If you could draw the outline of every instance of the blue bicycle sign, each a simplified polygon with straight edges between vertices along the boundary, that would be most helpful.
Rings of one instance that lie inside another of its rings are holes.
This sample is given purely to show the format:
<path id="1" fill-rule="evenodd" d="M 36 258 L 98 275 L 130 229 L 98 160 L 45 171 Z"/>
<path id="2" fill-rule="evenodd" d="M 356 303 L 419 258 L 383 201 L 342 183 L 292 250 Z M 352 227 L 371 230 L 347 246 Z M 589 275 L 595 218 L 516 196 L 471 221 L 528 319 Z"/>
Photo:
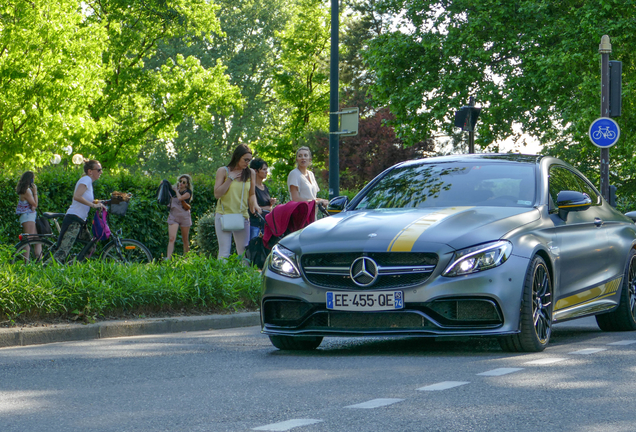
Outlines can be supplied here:
<path id="1" fill-rule="evenodd" d="M 589 136 L 593 144 L 602 148 L 608 148 L 613 146 L 617 142 L 620 135 L 620 129 L 617 123 L 612 118 L 599 118 L 592 123 L 589 129 Z"/>

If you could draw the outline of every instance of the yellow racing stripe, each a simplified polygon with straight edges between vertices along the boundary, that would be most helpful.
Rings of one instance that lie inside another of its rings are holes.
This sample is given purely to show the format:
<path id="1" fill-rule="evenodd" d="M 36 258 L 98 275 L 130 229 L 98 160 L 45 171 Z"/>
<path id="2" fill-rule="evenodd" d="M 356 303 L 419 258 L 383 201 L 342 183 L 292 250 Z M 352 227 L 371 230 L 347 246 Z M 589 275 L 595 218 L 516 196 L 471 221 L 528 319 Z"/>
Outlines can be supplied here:
<path id="1" fill-rule="evenodd" d="M 473 208 L 464 206 L 462 207 L 453 207 L 447 208 L 438 212 L 434 212 L 414 221 L 401 230 L 394 238 L 389 245 L 387 251 L 392 252 L 410 252 L 412 249 L 414 244 L 423 233 L 426 230 L 433 225 L 452 215 Z"/>
<path id="2" fill-rule="evenodd" d="M 621 285 L 622 277 L 618 278 L 598 286 L 571 296 L 558 300 L 555 306 L 555 311 L 575 306 L 582 305 L 586 303 L 599 300 L 613 295 L 617 292 Z"/>

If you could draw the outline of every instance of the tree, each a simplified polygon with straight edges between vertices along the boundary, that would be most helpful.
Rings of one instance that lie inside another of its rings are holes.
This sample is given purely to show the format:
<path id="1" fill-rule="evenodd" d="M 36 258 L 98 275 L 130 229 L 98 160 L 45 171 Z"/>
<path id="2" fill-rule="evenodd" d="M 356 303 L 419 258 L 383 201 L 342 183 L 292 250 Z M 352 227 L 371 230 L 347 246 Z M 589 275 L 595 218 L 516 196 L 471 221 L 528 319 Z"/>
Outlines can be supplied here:
<path id="1" fill-rule="evenodd" d="M 104 81 L 101 65 L 101 48 L 106 36 L 101 26 L 86 22 L 75 0 L 7 0 L 0 4 L 0 169 L 26 166 L 31 167 L 45 164 L 53 153 L 61 153 L 61 148 L 70 143 L 88 141 L 100 125 L 89 116 L 87 108 L 101 95 Z"/>
<path id="2" fill-rule="evenodd" d="M 633 159 L 636 112 L 629 109 L 634 105 L 635 55 L 632 49 L 636 42 L 636 22 L 632 19 L 634 3 L 615 0 L 565 0 L 561 1 L 521 0 L 515 2 L 454 0 L 383 0 L 376 11 L 394 15 L 391 25 L 400 29 L 386 32 L 371 42 L 366 57 L 377 78 L 372 92 L 380 103 L 389 105 L 396 118 L 395 123 L 398 135 L 408 142 L 414 142 L 452 131 L 452 114 L 472 96 L 484 107 L 478 125 L 476 143 L 484 146 L 505 138 L 526 133 L 538 138 L 550 153 L 560 156 L 580 167 L 588 175 L 594 178 L 599 153 L 586 136 L 591 121 L 599 115 L 600 73 L 598 45 L 603 34 L 611 35 L 614 52 L 612 58 L 623 61 L 623 116 L 618 121 L 622 128 L 620 144 L 611 150 L 613 181 L 623 181 L 623 192 L 636 191 L 636 179 L 631 174 L 635 168 Z M 521 132 L 514 132 L 513 124 L 521 125 Z"/>
<path id="3" fill-rule="evenodd" d="M 150 69 L 144 67 L 144 62 L 153 58 L 161 41 L 178 38 L 187 43 L 202 39 L 212 39 L 221 32 L 216 14 L 217 7 L 205 0 L 96 0 L 81 2 L 77 0 L 34 0 L 30 1 L 11 1 L 0 7 L 0 145 L 0 160 L 5 166 L 42 165 L 53 153 L 70 144 L 77 153 L 100 159 L 105 166 L 136 160 L 141 146 L 150 135 L 164 140 L 174 137 L 176 128 L 184 118 L 193 117 L 201 124 L 208 124 L 212 115 L 229 112 L 241 102 L 239 91 L 231 86 L 221 63 L 204 68 L 196 57 L 178 55 Z"/>
<path id="4" fill-rule="evenodd" d="M 186 45 L 203 39 L 215 39 L 221 32 L 216 14 L 217 6 L 205 0 L 102 0 L 89 2 L 90 11 L 87 15 L 87 21 L 96 23 L 106 30 L 108 42 L 103 51 L 106 84 L 102 95 L 90 108 L 92 118 L 103 123 L 105 127 L 96 137 L 88 151 L 98 154 L 104 164 L 112 164 L 118 161 L 135 161 L 140 149 L 149 135 L 162 139 L 170 139 L 176 137 L 176 129 L 186 117 L 194 117 L 200 125 L 209 124 L 212 115 L 228 113 L 242 101 L 238 90 L 230 85 L 224 66 L 219 63 L 204 67 L 197 57 L 177 54 L 174 58 L 167 58 L 152 69 L 144 68 L 144 62 L 152 60 L 156 56 L 160 42 L 178 38 Z"/>
<path id="5" fill-rule="evenodd" d="M 328 67 L 330 44 L 330 9 L 322 0 L 298 0 L 290 5 L 292 17 L 285 29 L 278 34 L 282 49 L 274 77 L 274 90 L 280 111 L 272 120 L 269 128 L 257 147 L 266 158 L 278 162 L 275 166 L 285 174 L 292 169 L 295 156 L 295 149 L 306 142 L 309 134 L 316 130 L 326 130 L 328 126 L 329 92 L 329 78 Z"/>
<path id="6" fill-rule="evenodd" d="M 278 108 L 272 85 L 274 72 L 281 49 L 279 40 L 276 34 L 284 29 L 290 18 L 287 0 L 215 0 L 219 7 L 217 14 L 224 36 L 208 40 L 199 40 L 187 45 L 180 39 L 172 39 L 160 45 L 156 57 L 146 63 L 146 67 L 152 69 L 170 58 L 174 58 L 179 54 L 197 57 L 206 69 L 220 62 L 226 67 L 225 73 L 229 78 L 230 83 L 240 90 L 244 104 L 228 113 L 216 112 L 214 106 L 209 109 L 215 113 L 204 126 L 191 118 L 186 119 L 177 127 L 178 135 L 173 141 L 158 140 L 146 143 L 142 155 L 145 160 L 144 165 L 154 170 L 200 172 L 215 170 L 219 163 L 225 162 L 238 142 L 250 143 L 260 140 Z"/>

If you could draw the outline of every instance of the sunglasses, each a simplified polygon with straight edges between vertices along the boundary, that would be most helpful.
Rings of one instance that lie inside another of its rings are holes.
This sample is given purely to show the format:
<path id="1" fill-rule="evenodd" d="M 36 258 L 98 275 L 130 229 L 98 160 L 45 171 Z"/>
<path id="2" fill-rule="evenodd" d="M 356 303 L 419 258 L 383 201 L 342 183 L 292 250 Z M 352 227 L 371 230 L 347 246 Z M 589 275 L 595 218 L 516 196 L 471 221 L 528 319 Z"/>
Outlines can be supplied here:
<path id="1" fill-rule="evenodd" d="M 180 184 L 187 184 L 187 181 L 183 180 L 179 181 Z"/>
<path id="2" fill-rule="evenodd" d="M 97 169 L 93 169 L 93 170 L 98 172 L 102 172 L 104 170 L 101 168 Z"/>

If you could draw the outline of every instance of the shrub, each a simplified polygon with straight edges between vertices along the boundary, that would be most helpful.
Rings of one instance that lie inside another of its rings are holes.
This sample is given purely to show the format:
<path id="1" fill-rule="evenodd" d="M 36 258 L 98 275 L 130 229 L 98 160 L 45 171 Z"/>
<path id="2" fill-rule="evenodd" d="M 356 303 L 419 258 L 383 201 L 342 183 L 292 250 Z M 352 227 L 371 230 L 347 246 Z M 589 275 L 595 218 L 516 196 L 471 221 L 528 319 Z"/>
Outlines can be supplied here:
<path id="1" fill-rule="evenodd" d="M 72 318 L 80 317 L 93 319 L 141 313 L 191 310 L 214 311 L 231 311 L 258 308 L 260 296 L 260 275 L 255 268 L 243 266 L 240 258 L 235 256 L 225 260 L 217 260 L 191 253 L 182 258 L 177 257 L 168 263 L 127 265 L 93 260 L 81 264 L 69 266 L 51 265 L 45 268 L 39 265 L 11 265 L 6 261 L 10 254 L 10 249 L 5 246 L 0 249 L 0 258 L 5 259 L 0 264 L 0 317 L 13 322 L 22 317 L 31 319 Z"/>
<path id="2" fill-rule="evenodd" d="M 195 243 L 198 251 L 210 257 L 216 257 L 218 254 L 218 242 L 215 231 L 215 212 L 210 212 L 205 214 L 196 221 L 196 236 Z"/>

